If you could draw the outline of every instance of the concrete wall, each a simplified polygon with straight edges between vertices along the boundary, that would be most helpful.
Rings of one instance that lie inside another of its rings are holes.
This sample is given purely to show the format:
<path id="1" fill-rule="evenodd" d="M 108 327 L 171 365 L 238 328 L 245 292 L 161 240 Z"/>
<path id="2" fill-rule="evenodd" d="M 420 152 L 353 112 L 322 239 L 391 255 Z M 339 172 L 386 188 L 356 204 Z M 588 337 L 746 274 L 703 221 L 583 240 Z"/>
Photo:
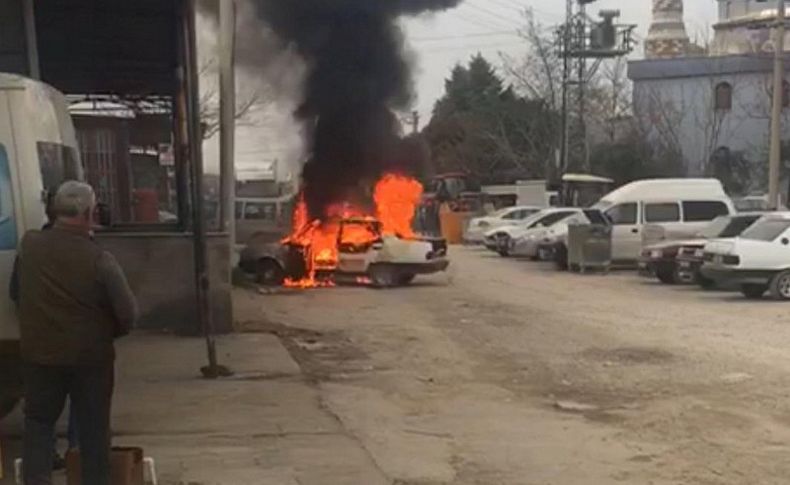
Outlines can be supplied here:
<path id="1" fill-rule="evenodd" d="M 640 123 L 656 141 L 679 145 L 686 164 L 688 176 L 704 175 L 710 157 L 717 148 L 726 147 L 733 152 L 743 152 L 747 159 L 755 163 L 767 162 L 770 125 L 771 99 L 771 60 L 746 56 L 730 56 L 721 58 L 691 58 L 657 61 L 634 61 L 629 67 L 629 76 L 634 81 L 633 93 L 634 111 Z M 714 110 L 715 89 L 718 83 L 728 82 L 733 88 L 732 107 L 729 111 Z M 785 138 L 790 136 L 790 109 L 784 109 Z"/>
<path id="2" fill-rule="evenodd" d="M 152 329 L 167 329 L 180 334 L 193 335 L 200 333 L 195 292 L 193 253 L 191 234 L 177 233 L 105 233 L 97 236 L 98 243 L 115 256 L 123 268 L 140 305 L 142 315 L 137 328 Z M 215 330 L 223 334 L 232 330 L 231 284 L 227 270 L 231 256 L 227 237 L 223 235 L 210 235 L 208 239 L 208 251 L 210 268 L 211 298 Z"/>

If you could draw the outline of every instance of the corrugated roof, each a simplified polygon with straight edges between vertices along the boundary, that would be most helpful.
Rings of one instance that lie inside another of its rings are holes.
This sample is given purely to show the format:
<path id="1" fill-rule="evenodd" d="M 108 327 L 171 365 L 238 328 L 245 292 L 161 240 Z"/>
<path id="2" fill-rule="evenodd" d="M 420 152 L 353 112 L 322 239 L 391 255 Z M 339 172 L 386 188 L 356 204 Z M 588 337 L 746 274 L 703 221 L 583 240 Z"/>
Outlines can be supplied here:
<path id="1" fill-rule="evenodd" d="M 91 93 L 137 95 L 171 95 L 176 84 L 177 48 L 177 23 L 181 0 L 47 0 L 35 3 L 36 26 L 42 79 L 65 93 Z"/>

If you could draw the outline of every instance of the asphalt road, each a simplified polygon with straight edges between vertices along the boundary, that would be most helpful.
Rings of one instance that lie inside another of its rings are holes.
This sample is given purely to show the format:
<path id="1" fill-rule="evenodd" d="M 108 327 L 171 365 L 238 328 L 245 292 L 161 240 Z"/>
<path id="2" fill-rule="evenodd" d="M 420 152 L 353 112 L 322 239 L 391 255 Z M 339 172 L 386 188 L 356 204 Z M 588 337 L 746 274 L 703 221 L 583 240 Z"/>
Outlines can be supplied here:
<path id="1" fill-rule="evenodd" d="M 703 292 L 691 287 L 667 287 L 627 272 L 584 276 L 556 272 L 550 265 L 501 258 L 483 250 L 456 248 L 450 253 L 454 263 L 449 274 L 418 280 L 412 287 L 385 291 L 357 287 L 307 291 L 245 292 L 236 299 L 236 311 L 244 330 L 274 332 L 282 338 L 308 378 L 320 389 L 321 402 L 369 452 L 381 471 L 395 484 L 655 484 L 778 484 L 790 481 L 790 304 L 747 301 L 736 293 Z"/>

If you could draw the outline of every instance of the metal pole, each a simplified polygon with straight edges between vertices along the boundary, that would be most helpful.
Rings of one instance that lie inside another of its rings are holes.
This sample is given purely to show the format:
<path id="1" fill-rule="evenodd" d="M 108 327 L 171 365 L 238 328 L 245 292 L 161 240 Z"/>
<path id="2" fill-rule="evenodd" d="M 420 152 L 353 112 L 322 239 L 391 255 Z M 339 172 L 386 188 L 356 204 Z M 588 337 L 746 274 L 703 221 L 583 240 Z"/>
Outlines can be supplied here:
<path id="1" fill-rule="evenodd" d="M 589 161 L 589 154 L 586 124 L 586 60 L 584 52 L 579 56 L 578 85 L 578 107 L 579 127 L 582 147 L 581 148 L 581 165 L 584 171 L 590 172 Z M 584 3 L 580 3 L 579 12 L 579 26 L 578 39 L 581 44 L 580 49 L 585 50 L 584 40 L 586 39 L 586 9 Z"/>
<path id="2" fill-rule="evenodd" d="M 781 155 L 781 119 L 784 99 L 784 72 L 785 0 L 778 0 L 775 33 L 775 44 L 773 90 L 769 170 L 769 208 L 775 210 L 779 208 L 779 186 Z"/>
<path id="3" fill-rule="evenodd" d="M 204 214 L 203 185 L 202 134 L 199 105 L 199 87 L 196 38 L 196 0 L 185 0 L 183 12 L 185 57 L 185 77 L 187 88 L 187 104 L 188 146 L 192 170 L 192 185 L 191 189 L 192 199 L 194 258 L 198 317 L 204 336 L 207 348 L 208 366 L 201 368 L 204 377 L 215 378 L 230 372 L 217 364 L 217 358 L 210 298 L 210 283 L 208 273 L 208 264 Z"/>
<path id="4" fill-rule="evenodd" d="M 37 35 L 36 30 L 34 4 L 33 0 L 24 0 L 23 5 L 23 11 L 25 27 L 26 46 L 27 60 L 28 58 L 29 77 L 36 79 L 40 79 L 40 74 L 39 57 L 37 43 Z"/>
<path id="5" fill-rule="evenodd" d="M 567 0 L 566 7 L 566 22 L 564 28 L 562 42 L 563 71 L 562 88 L 562 110 L 561 144 L 560 167 L 559 166 L 560 178 L 568 170 L 569 148 L 569 96 L 570 62 L 571 25 L 573 10 L 573 0 Z"/>
<path id="6" fill-rule="evenodd" d="M 220 69 L 219 73 L 220 93 L 220 178 L 221 182 L 220 191 L 220 230 L 228 233 L 231 249 L 235 243 L 235 189 L 236 185 L 235 168 L 235 114 L 236 110 L 235 67 L 234 51 L 235 47 L 236 13 L 235 0 L 220 0 L 219 5 L 219 51 Z"/>

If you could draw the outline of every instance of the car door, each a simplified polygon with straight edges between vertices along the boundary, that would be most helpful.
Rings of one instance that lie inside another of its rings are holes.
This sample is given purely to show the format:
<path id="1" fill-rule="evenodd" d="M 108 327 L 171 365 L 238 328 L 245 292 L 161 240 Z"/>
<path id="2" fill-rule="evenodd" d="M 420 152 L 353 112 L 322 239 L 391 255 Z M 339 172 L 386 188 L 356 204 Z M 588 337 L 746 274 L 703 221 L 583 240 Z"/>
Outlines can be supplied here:
<path id="1" fill-rule="evenodd" d="M 639 219 L 639 204 L 636 202 L 628 202 L 615 205 L 604 212 L 612 224 L 612 258 L 616 261 L 632 261 L 637 259 L 641 250 L 641 239 Z"/>
<path id="2" fill-rule="evenodd" d="M 7 151 L 4 145 L 0 142 L 0 280 L 2 284 L 1 288 L 3 292 L 0 296 L 0 340 L 16 336 L 17 330 L 15 324 L 13 327 L 7 324 L 15 321 L 13 304 L 8 296 L 7 289 L 16 255 L 16 251 L 19 235 L 14 197 L 14 189 L 12 181 L 10 162 Z"/>

